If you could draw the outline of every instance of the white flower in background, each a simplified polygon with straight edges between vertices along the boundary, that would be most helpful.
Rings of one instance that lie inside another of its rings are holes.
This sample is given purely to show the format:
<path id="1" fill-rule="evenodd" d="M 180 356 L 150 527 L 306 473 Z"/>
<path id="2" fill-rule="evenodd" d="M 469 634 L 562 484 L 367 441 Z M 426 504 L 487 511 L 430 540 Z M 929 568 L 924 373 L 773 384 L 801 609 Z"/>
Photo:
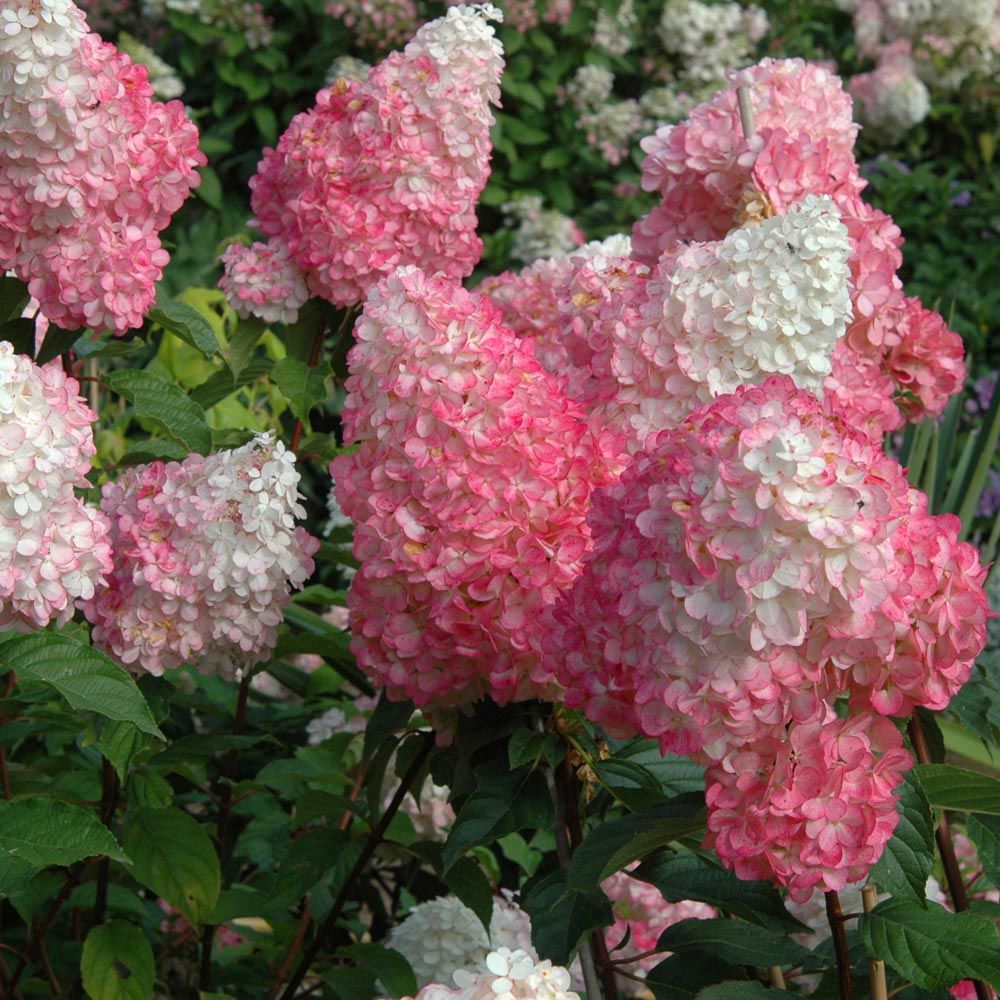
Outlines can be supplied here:
<path id="1" fill-rule="evenodd" d="M 605 67 L 588 64 L 578 68 L 573 78 L 566 87 L 566 96 L 570 103 L 579 111 L 589 111 L 601 106 L 610 99 L 613 91 L 614 74 Z"/>
<path id="2" fill-rule="evenodd" d="M 638 15 L 636 14 L 634 0 L 624 0 L 613 14 L 602 7 L 598 11 L 592 36 L 592 47 L 615 56 L 624 56 L 635 44 L 635 31 L 638 25 Z"/>
<path id="3" fill-rule="evenodd" d="M 184 91 L 184 85 L 175 68 L 169 65 L 148 46 L 123 31 L 118 37 L 118 46 L 132 58 L 134 62 L 143 64 L 147 69 L 150 83 L 157 98 L 165 101 L 181 97 Z"/>
<path id="4" fill-rule="evenodd" d="M 435 984 L 428 985 L 418 993 L 417 997 L 405 1000 L 580 1000 L 579 994 L 571 990 L 570 975 L 566 969 L 554 965 L 548 960 L 542 962 L 522 951 L 501 948 L 487 955 L 485 970 L 474 973 L 464 970 L 455 973 L 454 979 L 457 989 Z"/>
<path id="5" fill-rule="evenodd" d="M 325 83 L 328 87 L 338 79 L 346 79 L 355 80 L 360 82 L 365 80 L 371 68 L 371 64 L 363 60 L 350 55 L 341 55 L 334 59 L 326 75 Z"/>
<path id="6" fill-rule="evenodd" d="M 501 209 L 509 225 L 517 224 L 510 253 L 511 259 L 528 265 L 537 259 L 552 257 L 563 254 L 580 245 L 583 237 L 579 228 L 571 218 L 557 211 L 544 209 L 542 200 L 539 196 L 527 195 L 501 205 Z"/>
<path id="7" fill-rule="evenodd" d="M 595 110 L 581 115 L 577 123 L 579 128 L 585 133 L 588 144 L 592 147 L 598 149 L 606 161 L 612 165 L 618 165 L 627 155 L 632 139 L 643 130 L 644 117 L 637 101 L 631 99 L 620 101 L 610 102 Z"/>

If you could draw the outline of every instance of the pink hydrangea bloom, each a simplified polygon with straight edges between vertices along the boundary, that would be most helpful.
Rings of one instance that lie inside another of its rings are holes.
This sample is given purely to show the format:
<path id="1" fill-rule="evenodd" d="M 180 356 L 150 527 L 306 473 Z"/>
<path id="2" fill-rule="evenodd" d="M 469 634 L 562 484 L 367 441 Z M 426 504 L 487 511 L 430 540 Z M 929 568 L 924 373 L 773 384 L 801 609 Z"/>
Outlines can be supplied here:
<path id="1" fill-rule="evenodd" d="M 352 32 L 360 44 L 383 50 L 404 44 L 416 31 L 418 23 L 418 12 L 414 0 L 332 0 L 325 8 L 327 14 L 343 22 Z"/>
<path id="2" fill-rule="evenodd" d="M 294 522 L 305 514 L 298 502 L 298 476 L 292 454 L 270 434 L 262 434 L 244 447 L 207 456 L 191 455 L 182 462 L 159 462 L 129 470 L 103 488 L 102 509 L 111 517 L 115 568 L 106 586 L 84 605 L 95 645 L 113 654 L 125 665 L 157 674 L 185 663 L 230 677 L 253 665 L 274 646 L 291 589 L 302 585 L 314 569 L 312 556 L 320 544 Z"/>
<path id="3" fill-rule="evenodd" d="M 914 126 L 925 119 L 931 107 L 930 94 L 926 86 L 918 77 L 908 44 L 904 42 L 902 49 L 896 46 L 884 49 L 874 70 L 849 78 L 848 88 L 854 100 L 858 119 L 879 141 L 892 144 L 897 141 Z"/>
<path id="4" fill-rule="evenodd" d="M 705 903 L 689 900 L 672 903 L 667 901 L 656 887 L 631 876 L 625 871 L 617 873 L 602 883 L 602 889 L 612 902 L 615 920 L 613 926 L 603 931 L 608 949 L 613 949 L 628 936 L 628 945 L 623 949 L 613 951 L 612 958 L 619 960 L 656 950 L 660 935 L 665 929 L 685 919 L 708 919 L 717 916 L 717 910 Z M 661 952 L 630 963 L 624 968 L 630 973 L 641 977 L 670 954 Z"/>
<path id="5" fill-rule="evenodd" d="M 146 69 L 87 30 L 82 13 L 68 0 L 16 0 L 1 13 L 0 56 L 8 67 L 0 79 L 0 98 L 4 103 L 6 140 L 0 153 L 0 267 L 13 270 L 26 282 L 50 321 L 70 329 L 87 325 L 119 334 L 140 325 L 168 259 L 158 237 L 199 179 L 195 168 L 207 162 L 198 148 L 198 134 L 179 101 L 155 102 Z"/>
<path id="6" fill-rule="evenodd" d="M 255 242 L 249 247 L 238 244 L 231 245 L 221 256 L 224 272 L 219 284 L 233 309 L 244 319 L 254 315 L 267 323 L 294 323 L 301 308 L 309 298 L 305 277 L 291 261 L 286 247 Z"/>
<path id="7" fill-rule="evenodd" d="M 499 104 L 499 82 L 503 65 L 502 50 L 489 21 L 500 13 L 488 5 L 451 7 L 446 16 L 423 26 L 401 53 L 394 53 L 373 68 L 363 82 L 342 78 L 318 94 L 316 107 L 295 117 L 275 149 L 267 149 L 251 184 L 256 223 L 276 253 L 287 251 L 290 261 L 305 274 L 310 292 L 340 306 L 357 305 L 375 282 L 401 264 L 415 264 L 457 279 L 469 275 L 482 253 L 474 207 L 489 175 L 491 104 Z"/>
<path id="8" fill-rule="evenodd" d="M 926 499 L 907 485 L 902 469 L 863 433 L 851 429 L 784 376 L 743 388 L 695 411 L 675 429 L 652 436 L 619 481 L 595 491 L 590 521 L 595 544 L 576 583 L 553 605 L 544 648 L 570 708 L 581 708 L 612 735 L 657 737 L 662 747 L 709 763 L 710 826 L 720 856 L 745 878 L 773 877 L 800 896 L 817 883 L 829 889 L 864 876 L 896 824 L 892 790 L 909 761 L 893 725 L 885 728 L 875 716 L 908 714 L 917 705 L 941 709 L 968 678 L 975 658 L 984 646 L 988 608 L 982 588 L 984 574 L 974 547 L 958 541 L 957 518 L 926 514 Z M 766 797 L 791 788 L 794 781 L 821 780 L 823 788 L 796 812 Z M 820 762 L 798 771 L 798 746 L 813 747 L 817 732 L 832 740 Z M 839 724 L 830 705 L 848 691 L 853 718 Z M 841 739 L 839 726 L 861 742 Z"/>
<path id="9" fill-rule="evenodd" d="M 26 356 L 15 354 L 9 342 L 0 341 L 0 628 L 45 627 L 51 620 L 62 625 L 72 617 L 76 600 L 90 598 L 112 568 L 108 519 L 74 496 L 74 487 L 85 487 L 95 449 L 92 426 L 95 415 L 80 396 L 78 382 L 65 375 L 58 361 L 39 367 Z"/>
<path id="10" fill-rule="evenodd" d="M 586 428 L 580 408 L 567 399 L 558 380 L 542 370 L 529 345 L 502 324 L 501 312 L 487 300 L 443 279 L 431 279 L 415 268 L 402 268 L 373 288 L 355 330 L 344 413 L 345 441 L 360 445 L 354 454 L 336 459 L 331 467 L 341 509 L 355 523 L 354 552 L 362 565 L 350 586 L 349 605 L 354 637 L 352 647 L 362 668 L 394 698 L 411 697 L 418 706 L 442 707 L 470 702 L 488 693 L 500 703 L 546 690 L 549 678 L 539 665 L 540 613 L 576 576 L 591 540 L 585 519 L 593 486 L 610 478 L 601 440 Z"/>
<path id="11" fill-rule="evenodd" d="M 787 734 L 762 738 L 729 754 L 706 772 L 706 799 L 709 809 L 707 842 L 741 879 L 775 879 L 787 887 L 791 898 L 804 903 L 816 888 L 837 891 L 864 878 L 885 847 L 899 821 L 893 792 L 913 762 L 895 725 L 885 718 L 860 715 L 844 721 L 833 718 L 792 726 Z"/>

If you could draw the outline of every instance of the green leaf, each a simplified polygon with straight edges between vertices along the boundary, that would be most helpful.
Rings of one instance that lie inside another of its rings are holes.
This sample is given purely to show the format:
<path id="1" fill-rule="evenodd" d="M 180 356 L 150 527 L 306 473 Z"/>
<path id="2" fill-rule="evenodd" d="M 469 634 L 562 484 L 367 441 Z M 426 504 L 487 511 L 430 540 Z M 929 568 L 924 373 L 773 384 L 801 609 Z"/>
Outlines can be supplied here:
<path id="1" fill-rule="evenodd" d="M 394 998 L 416 995 L 417 985 L 415 975 L 404 957 L 398 951 L 376 944 L 365 943 L 352 945 L 338 949 L 337 955 L 350 957 L 375 972 L 380 982 Z"/>
<path id="2" fill-rule="evenodd" d="M 810 951 L 791 939 L 738 919 L 731 920 L 722 918 L 703 920 L 691 918 L 682 921 L 666 929 L 659 939 L 658 948 L 677 953 L 693 951 L 709 952 L 725 961 L 738 965 L 758 966 L 802 964 L 811 962 Z"/>
<path id="3" fill-rule="evenodd" d="M 778 1000 L 783 997 L 787 999 L 789 995 L 787 991 L 766 988 L 761 983 L 744 980 L 717 984 L 705 988 L 697 994 L 698 1000 L 754 1000 L 758 998 Z"/>
<path id="4" fill-rule="evenodd" d="M 465 802 L 459 811 L 444 847 L 443 858 L 446 869 L 468 850 L 529 826 L 535 829 L 549 828 L 553 820 L 553 807 L 547 785 L 539 772 L 521 768 L 511 771 L 504 759 L 494 759 L 476 768 L 476 790 Z"/>
<path id="5" fill-rule="evenodd" d="M 229 368 L 219 370 L 190 392 L 190 398 L 205 410 L 209 409 L 243 387 L 250 385 L 269 373 L 275 362 L 265 358 L 255 358 L 246 363 L 238 376 L 234 376 Z"/>
<path id="6" fill-rule="evenodd" d="M 992 923 L 968 912 L 952 914 L 936 903 L 928 903 L 926 910 L 908 902 L 889 900 L 879 904 L 871 913 L 862 915 L 859 921 L 859 931 L 869 956 L 884 960 L 898 972 L 924 989 L 945 988 L 964 978 L 979 978 L 1000 988 L 1000 934 Z"/>
<path id="7" fill-rule="evenodd" d="M 366 760 L 370 758 L 376 749 L 387 739 L 406 728 L 414 710 L 413 704 L 408 700 L 398 702 L 389 700 L 384 692 L 380 697 L 365 729 L 363 755 Z"/>
<path id="8" fill-rule="evenodd" d="M 273 110 L 266 105 L 256 105 L 251 110 L 252 116 L 262 136 L 267 144 L 273 144 L 277 141 L 278 133 L 278 125 L 277 118 Z"/>
<path id="9" fill-rule="evenodd" d="M 119 463 L 122 466 L 145 464 L 160 460 L 167 461 L 182 461 L 190 454 L 187 448 L 173 441 L 155 438 L 150 438 L 134 442 L 128 446 Z"/>
<path id="10" fill-rule="evenodd" d="M 72 707 L 79 710 L 96 712 L 110 719 L 132 723 L 143 732 L 160 739 L 164 739 L 146 702 L 131 676 L 106 655 L 66 635 L 46 631 L 17 636 L 5 643 L 3 661 L 0 665 L 0 675 L 13 670 L 21 683 L 28 681 L 48 685 L 56 689 Z"/>
<path id="11" fill-rule="evenodd" d="M 324 878 L 343 853 L 350 839 L 346 832 L 333 828 L 318 828 L 308 831 L 292 843 L 281 860 L 278 873 L 268 897 L 269 902 L 291 907 Z"/>
<path id="12" fill-rule="evenodd" d="M 258 343 L 267 329 L 267 323 L 255 317 L 245 319 L 241 318 L 234 333 L 230 338 L 225 353 L 225 359 L 234 379 L 239 379 L 241 374 L 248 364 Z"/>
<path id="13" fill-rule="evenodd" d="M 15 798 L 0 808 L 0 851 L 4 857 L 19 859 L 36 867 L 67 866 L 88 857 L 107 857 L 122 861 L 125 857 L 111 833 L 100 821 L 94 810 L 53 799 L 38 797 Z"/>
<path id="14" fill-rule="evenodd" d="M 151 320 L 201 352 L 208 359 L 220 352 L 220 345 L 215 333 L 208 321 L 196 309 L 184 302 L 164 297 L 158 297 L 156 304 L 148 314 Z"/>
<path id="15" fill-rule="evenodd" d="M 933 866 L 934 854 L 934 824 L 931 808 L 923 789 L 912 776 L 906 775 L 898 800 L 899 823 L 882 856 L 871 871 L 871 878 L 879 888 L 897 898 L 905 897 L 924 907 L 926 895 L 925 884 Z"/>
<path id="16" fill-rule="evenodd" d="M 36 364 L 42 365 L 60 356 L 72 348 L 81 335 L 81 329 L 65 330 L 50 324 L 35 359 Z"/>
<path id="17" fill-rule="evenodd" d="M 631 875 L 655 886 L 670 903 L 688 899 L 702 901 L 762 926 L 803 931 L 806 927 L 787 911 L 779 894 L 770 883 L 761 881 L 745 881 L 692 851 L 672 852 L 662 851 L 645 860 Z"/>
<path id="18" fill-rule="evenodd" d="M 27 285 L 11 274 L 0 274 L 0 322 L 5 323 L 9 320 L 19 318 L 30 298 Z M 33 327 L 34 329 L 34 320 L 29 320 Z"/>
<path id="19" fill-rule="evenodd" d="M 611 874 L 624 868 L 631 862 L 680 838 L 698 833 L 704 828 L 704 802 L 702 796 L 690 794 L 659 803 L 647 810 L 604 823 L 590 831 L 574 854 L 569 871 L 570 884 L 579 890 L 593 889 Z"/>
<path id="20" fill-rule="evenodd" d="M 149 736 L 132 723 L 124 721 L 111 721 L 103 726 L 97 740 L 97 744 L 102 753 L 114 767 L 121 782 L 125 781 L 129 766 L 134 756 L 149 747 L 152 741 Z"/>
<path id="21" fill-rule="evenodd" d="M 286 357 L 275 365 L 271 373 L 272 380 L 289 402 L 293 414 L 300 420 L 306 420 L 312 407 L 327 398 L 324 366 L 311 367 L 306 363 L 293 358 Z"/>
<path id="22" fill-rule="evenodd" d="M 20 891 L 28 882 L 35 873 L 35 867 L 23 859 L 16 856 L 0 853 L 0 898 L 7 897 Z"/>
<path id="23" fill-rule="evenodd" d="M 88 934 L 83 947 L 81 962 L 81 971 L 84 990 L 92 1000 L 151 1000 L 156 975 L 153 951 L 146 933 L 127 921 L 116 920 L 93 928 Z"/>
<path id="24" fill-rule="evenodd" d="M 531 918 L 532 941 L 538 952 L 559 965 L 567 965 L 581 938 L 593 930 L 610 925 L 614 919 L 611 904 L 601 891 L 578 891 L 567 884 L 567 871 L 558 870 L 526 889 L 522 905 Z"/>
<path id="25" fill-rule="evenodd" d="M 1000 779 L 980 772 L 965 769 L 946 764 L 923 764 L 916 767 L 914 772 L 931 805 L 947 809 L 1000 815 Z"/>
<path id="26" fill-rule="evenodd" d="M 218 211 L 222 209 L 222 186 L 219 177 L 211 167 L 206 166 L 199 169 L 201 184 L 195 189 L 195 193 L 212 208 Z"/>
<path id="27" fill-rule="evenodd" d="M 15 353 L 22 354 L 33 357 L 36 333 L 35 320 L 17 317 L 4 322 L 0 327 L 0 340 L 8 341 L 13 347 Z"/>
<path id="28" fill-rule="evenodd" d="M 684 954 L 671 956 L 658 964 L 646 974 L 645 983 L 656 1000 L 693 1000 L 702 989 L 724 981 L 739 980 L 742 972 L 740 968 L 727 964 L 709 953 L 689 952 Z M 743 985 L 757 985 L 744 980 Z"/>
<path id="29" fill-rule="evenodd" d="M 219 862 L 210 837 L 204 828 L 188 814 L 177 808 L 139 809 L 133 815 L 123 834 L 123 844 L 132 862 L 132 873 L 136 880 L 176 907 L 193 924 L 203 923 L 212 912 L 219 897 L 221 878 Z"/>
<path id="30" fill-rule="evenodd" d="M 104 383 L 131 402 L 138 417 L 151 423 L 170 439 L 194 452 L 207 455 L 211 448 L 212 438 L 203 410 L 178 387 L 152 372 L 129 369 L 122 369 L 105 374 Z"/>
<path id="31" fill-rule="evenodd" d="M 465 857 L 454 863 L 443 878 L 452 894 L 476 914 L 488 935 L 493 912 L 493 892 L 490 883 L 479 864 L 473 858 Z"/>
<path id="32" fill-rule="evenodd" d="M 987 878 L 996 886 L 1000 886 L 1000 817 L 973 814 L 968 818 L 967 833 L 976 846 L 980 863 Z"/>

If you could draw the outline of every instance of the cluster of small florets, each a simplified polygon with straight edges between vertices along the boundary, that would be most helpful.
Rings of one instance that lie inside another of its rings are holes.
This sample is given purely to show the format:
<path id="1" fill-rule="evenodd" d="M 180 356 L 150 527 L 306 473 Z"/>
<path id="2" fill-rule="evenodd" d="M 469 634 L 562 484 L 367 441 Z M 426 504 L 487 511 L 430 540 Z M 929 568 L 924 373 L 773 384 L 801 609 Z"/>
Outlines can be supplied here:
<path id="1" fill-rule="evenodd" d="M 577 126 L 585 135 L 588 145 L 598 150 L 609 164 L 618 165 L 627 155 L 632 139 L 641 131 L 646 121 L 638 102 L 633 99 L 621 100 L 613 96 L 614 74 L 606 68 L 589 64 L 579 68 L 566 88 L 565 97 L 579 112 Z"/>
<path id="2" fill-rule="evenodd" d="M 699 0 L 667 0 L 661 11 L 658 32 L 665 51 L 679 62 L 676 75 L 682 85 L 697 92 L 719 85 L 730 68 L 745 64 L 750 57 L 753 47 L 768 31 L 768 17 L 762 9 L 753 5 L 745 7 L 736 2 L 704 3 Z"/>
<path id="3" fill-rule="evenodd" d="M 502 324 L 500 311 L 486 299 L 446 280 L 426 278 L 417 268 L 402 268 L 372 289 L 355 331 L 344 412 L 345 442 L 360 444 L 355 453 L 335 459 L 331 467 L 342 511 L 355 523 L 354 552 L 361 564 L 348 597 L 358 663 L 394 698 L 410 697 L 418 706 L 438 707 L 470 702 L 487 693 L 500 702 L 547 690 L 538 652 L 540 613 L 574 579 L 590 540 L 585 518 L 593 485 L 609 479 L 602 440 L 587 429 L 581 409 L 567 398 L 559 381 L 541 368 L 530 346 Z"/>
<path id="4" fill-rule="evenodd" d="M 863 203 L 859 195 L 865 184 L 852 151 L 858 130 L 852 119 L 851 101 L 837 78 L 820 67 L 797 60 L 764 60 L 758 65 L 731 75 L 729 84 L 677 126 L 663 128 L 641 143 L 647 154 L 643 169 L 643 187 L 661 193 L 661 203 L 636 224 L 633 234 L 636 258 L 652 267 L 680 241 L 721 239 L 736 226 L 757 224 L 775 214 L 784 213 L 810 194 L 832 198 L 850 239 L 850 324 L 833 367 L 831 399 L 848 421 L 867 427 L 875 437 L 898 428 L 904 421 L 937 415 L 964 377 L 961 338 L 925 314 L 916 323 L 897 274 L 902 261 L 900 232 L 889 217 Z M 744 136 L 735 93 L 739 87 L 747 87 L 756 119 L 756 134 Z M 874 388 L 892 391 L 874 406 L 871 393 L 851 394 L 846 386 L 861 384 L 878 369 L 889 378 L 875 377 Z"/>
<path id="5" fill-rule="evenodd" d="M 925 119 L 931 108 L 930 92 L 918 75 L 911 55 L 906 52 L 887 51 L 881 55 L 876 66 L 872 71 L 851 77 L 847 85 L 854 100 L 858 120 L 879 142 L 891 144 L 902 138 L 911 128 Z"/>
<path id="6" fill-rule="evenodd" d="M 415 0 L 336 0 L 326 5 L 326 13 L 344 23 L 360 44 L 379 50 L 390 49 L 406 43 L 418 29 L 418 13 Z"/>
<path id="7" fill-rule="evenodd" d="M 92 425 L 95 415 L 78 394 L 78 383 L 65 375 L 58 361 L 39 368 L 28 357 L 15 354 L 10 343 L 0 341 L 0 628 L 30 626 L 45 627 L 51 620 L 63 625 L 72 616 L 76 600 L 90 598 L 112 568 L 108 518 L 88 507 L 74 493 L 74 487 L 87 487 L 86 478 L 95 450 Z"/>
<path id="8" fill-rule="evenodd" d="M 143 65 L 147 71 L 150 84 L 156 97 L 163 101 L 179 98 L 183 95 L 185 87 L 176 69 L 167 63 L 146 44 L 122 31 L 118 36 L 118 45 L 135 63 Z"/>
<path id="9" fill-rule="evenodd" d="M 291 262 L 289 249 L 283 244 L 254 242 L 250 247 L 234 243 L 221 256 L 224 272 L 219 284 L 233 309 L 243 318 L 257 317 L 267 323 L 295 323 L 300 308 L 309 300 L 309 293 L 303 273 Z"/>
<path id="10" fill-rule="evenodd" d="M 573 12 L 573 0 L 504 0 L 502 7 L 505 25 L 520 33 L 525 33 L 542 22 L 553 24 L 565 24 L 570 18 Z M 447 6 L 454 6 L 462 0 L 445 0 Z"/>
<path id="11" fill-rule="evenodd" d="M 618 483 L 596 491 L 590 520 L 595 546 L 574 586 L 557 599 L 545 645 L 569 707 L 581 708 L 613 735 L 640 733 L 659 740 L 663 748 L 709 762 L 709 828 L 719 856 L 745 877 L 775 877 L 799 897 L 817 884 L 834 889 L 863 876 L 897 823 L 892 791 L 909 763 L 896 728 L 878 716 L 908 714 L 916 705 L 939 708 L 965 683 L 985 639 L 984 573 L 974 547 L 958 541 L 956 518 L 926 515 L 926 499 L 908 488 L 902 469 L 866 438 L 824 414 L 818 400 L 779 375 L 758 387 L 743 387 L 696 411 L 675 429 L 651 438 Z M 830 707 L 845 690 L 854 716 L 839 724 Z"/>
<path id="12" fill-rule="evenodd" d="M 0 151 L 0 268 L 14 270 L 27 284 L 49 320 L 68 329 L 88 326 L 120 333 L 140 325 L 168 259 L 158 235 L 200 179 L 195 168 L 205 163 L 195 126 L 187 120 L 181 102 L 155 103 L 145 68 L 88 32 L 83 15 L 69 0 L 15 0 L 0 12 L 0 99 L 4 108 L 5 140 Z"/>
<path id="13" fill-rule="evenodd" d="M 343 78 L 360 82 L 364 81 L 372 67 L 370 63 L 351 55 L 342 55 L 335 58 L 329 68 L 325 80 L 325 87 L 335 86 L 337 80 Z"/>
<path id="14" fill-rule="evenodd" d="M 580 995 L 571 989 L 571 976 L 565 968 L 554 966 L 549 960 L 541 961 L 524 951 L 501 948 L 487 955 L 485 972 L 473 973 L 459 971 L 454 974 L 455 988 L 432 983 L 422 989 L 415 997 L 404 1000 L 580 1000 Z"/>
<path id="15" fill-rule="evenodd" d="M 525 195 L 501 206 L 508 225 L 516 226 L 510 252 L 511 259 L 524 264 L 529 264 L 537 260 L 564 254 L 584 242 L 584 236 L 578 225 L 569 217 L 557 211 L 544 209 L 541 196 Z"/>
<path id="16" fill-rule="evenodd" d="M 489 21 L 501 17 L 494 6 L 453 6 L 444 17 L 423 26 L 401 53 L 394 53 L 372 69 L 363 83 L 342 78 L 318 94 L 316 107 L 295 117 L 275 149 L 267 149 L 251 184 L 256 222 L 275 254 L 302 272 L 310 293 L 343 307 L 358 304 L 372 284 L 401 264 L 417 264 L 457 280 L 472 272 L 483 248 L 476 232 L 476 202 L 489 174 L 491 104 L 498 104 L 503 52 Z M 233 248 L 226 260 L 227 273 L 238 269 L 242 252 Z"/>
<path id="17" fill-rule="evenodd" d="M 448 982 L 458 970 L 474 975 L 487 971 L 487 959 L 490 951 L 503 948 L 524 951 L 536 962 L 538 957 L 531 944 L 531 925 L 529 916 L 510 900 L 502 896 L 495 897 L 488 935 L 478 916 L 455 896 L 438 898 L 419 904 L 390 933 L 387 944 L 405 957 L 416 977 L 419 988 L 435 982 Z"/>
<path id="18" fill-rule="evenodd" d="M 990 74 L 996 71 L 1000 49 L 1000 12 L 994 0 L 863 0 L 853 5 L 855 38 L 859 54 L 875 59 L 878 64 L 903 56 L 911 59 L 911 69 L 929 86 L 936 89 L 951 89 L 959 86 L 970 73 Z"/>
<path id="19" fill-rule="evenodd" d="M 603 7 L 599 8 L 594 23 L 591 42 L 594 48 L 614 56 L 625 56 L 636 42 L 635 33 L 638 26 L 638 16 L 635 10 L 634 0 L 624 0 L 613 13 Z"/>
<path id="20" fill-rule="evenodd" d="M 102 509 L 111 517 L 115 569 L 84 610 L 93 627 L 94 644 L 116 656 L 126 666 L 156 674 L 184 663 L 231 677 L 254 665 L 274 645 L 291 589 L 300 587 L 312 572 L 317 542 L 294 522 L 305 515 L 297 494 L 299 476 L 291 453 L 269 433 L 238 449 L 205 457 L 195 454 L 181 462 L 155 463 L 130 470 L 103 488 Z"/>

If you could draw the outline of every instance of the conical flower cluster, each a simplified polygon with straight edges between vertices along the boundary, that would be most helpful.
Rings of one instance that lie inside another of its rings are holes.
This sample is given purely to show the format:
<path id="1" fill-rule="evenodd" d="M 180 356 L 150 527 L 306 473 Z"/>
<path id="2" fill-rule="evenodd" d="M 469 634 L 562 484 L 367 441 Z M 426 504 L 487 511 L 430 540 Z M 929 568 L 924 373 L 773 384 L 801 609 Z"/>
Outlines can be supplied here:
<path id="1" fill-rule="evenodd" d="M 65 375 L 58 361 L 39 367 L 28 358 L 14 353 L 11 343 L 0 341 L 0 627 L 46 626 L 51 620 L 63 625 L 72 616 L 76 600 L 90 598 L 112 568 L 108 519 L 74 496 L 74 487 L 85 487 L 95 449 L 92 426 L 95 415 L 78 394 L 78 382 Z"/>
<path id="2" fill-rule="evenodd" d="M 0 13 L 0 100 L 4 137 L 0 150 L 0 268 L 13 270 L 26 282 L 48 320 L 70 329 L 88 326 L 120 333 L 140 325 L 169 257 L 158 236 L 199 180 L 196 168 L 207 161 L 198 148 L 198 134 L 179 101 L 155 102 L 146 69 L 88 30 L 82 12 L 69 0 L 11 0 Z"/>
<path id="3" fill-rule="evenodd" d="M 230 677 L 255 664 L 276 643 L 276 632 L 292 589 L 300 587 L 312 572 L 317 542 L 294 522 L 305 514 L 298 501 L 298 478 L 293 455 L 269 434 L 262 434 L 241 448 L 169 463 L 158 462 L 132 469 L 103 488 L 102 509 L 111 517 L 115 565 L 107 584 L 85 606 L 95 644 L 117 657 L 125 665 L 157 674 L 185 663 Z"/>
<path id="4" fill-rule="evenodd" d="M 318 94 L 316 107 L 295 117 L 275 149 L 267 150 L 251 183 L 256 223 L 269 242 L 271 260 L 300 270 L 311 293 L 342 307 L 360 304 L 371 285 L 400 265 L 412 264 L 459 279 L 471 273 L 483 249 L 476 231 L 476 203 L 489 175 L 491 106 L 499 102 L 499 81 L 503 66 L 502 50 L 489 20 L 501 18 L 498 10 L 488 4 L 451 7 L 446 16 L 423 26 L 401 52 L 394 53 L 373 68 L 363 82 L 342 78 Z M 224 259 L 232 287 L 245 286 L 254 273 L 242 263 L 244 256 L 266 257 L 260 244 L 250 248 L 233 248 Z M 259 315 L 252 297 L 242 291 L 237 298 Z M 274 280 L 264 273 L 260 281 L 274 290 Z M 289 298 L 286 306 L 291 312 L 298 306 Z"/>

